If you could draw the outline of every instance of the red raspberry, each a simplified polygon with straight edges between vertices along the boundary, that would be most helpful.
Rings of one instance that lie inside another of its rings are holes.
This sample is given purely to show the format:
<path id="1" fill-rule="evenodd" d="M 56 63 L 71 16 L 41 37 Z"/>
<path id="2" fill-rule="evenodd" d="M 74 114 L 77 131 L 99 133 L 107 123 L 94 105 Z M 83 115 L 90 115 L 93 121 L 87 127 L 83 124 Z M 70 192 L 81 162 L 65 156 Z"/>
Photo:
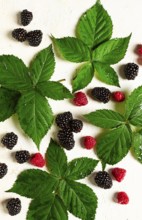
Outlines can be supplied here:
<path id="1" fill-rule="evenodd" d="M 30 161 L 31 164 L 38 167 L 43 167 L 45 165 L 45 161 L 43 157 L 40 153 L 35 153 L 32 157 Z"/>
<path id="2" fill-rule="evenodd" d="M 114 101 L 119 102 L 123 102 L 125 99 L 125 94 L 123 92 L 117 91 L 112 93 L 112 98 L 113 96 Z"/>
<path id="3" fill-rule="evenodd" d="M 129 199 L 128 195 L 124 192 L 121 192 L 117 193 L 117 201 L 119 204 L 123 204 L 124 205 L 129 203 Z"/>
<path id="4" fill-rule="evenodd" d="M 81 92 L 78 92 L 74 94 L 75 96 L 73 100 L 73 103 L 77 106 L 84 106 L 88 104 L 88 101 L 85 93 Z"/>
<path id="5" fill-rule="evenodd" d="M 121 182 L 124 178 L 126 174 L 126 170 L 121 168 L 113 168 L 112 170 L 112 174 L 116 180 L 116 181 Z"/>
<path id="6" fill-rule="evenodd" d="M 142 54 L 142 45 L 138 45 L 137 50 L 137 54 L 141 56 Z"/>
<path id="7" fill-rule="evenodd" d="M 92 149 L 96 144 L 96 139 L 90 136 L 85 136 L 84 139 L 84 147 L 89 150 L 90 149 Z"/>

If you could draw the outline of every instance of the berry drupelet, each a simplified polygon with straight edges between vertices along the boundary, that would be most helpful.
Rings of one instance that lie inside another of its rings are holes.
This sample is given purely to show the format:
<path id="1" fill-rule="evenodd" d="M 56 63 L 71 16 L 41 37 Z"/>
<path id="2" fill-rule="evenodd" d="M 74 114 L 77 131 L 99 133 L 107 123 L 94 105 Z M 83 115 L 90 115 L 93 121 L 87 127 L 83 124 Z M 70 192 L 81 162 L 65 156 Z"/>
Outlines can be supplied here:
<path id="1" fill-rule="evenodd" d="M 4 177 L 7 173 L 8 172 L 8 168 L 6 164 L 4 163 L 0 163 L 0 179 Z"/>
<path id="2" fill-rule="evenodd" d="M 27 36 L 27 31 L 22 28 L 16 28 L 18 29 L 14 29 L 12 32 L 12 37 L 19 41 L 20 42 L 24 42 L 26 40 Z"/>
<path id="3" fill-rule="evenodd" d="M 129 64 L 125 65 L 124 71 L 126 79 L 130 80 L 134 80 L 138 74 L 139 66 L 137 64 L 133 63 L 127 63 Z"/>
<path id="4" fill-rule="evenodd" d="M 95 87 L 94 90 L 93 88 L 91 93 L 93 98 L 96 99 L 101 102 L 105 103 L 109 102 L 111 94 L 110 90 L 104 87 Z"/>
<path id="5" fill-rule="evenodd" d="M 42 30 L 33 30 L 35 31 L 31 31 L 27 33 L 27 39 L 29 43 L 30 46 L 35 46 L 35 47 L 39 45 L 41 43 L 43 34 L 41 31 Z"/>
<path id="6" fill-rule="evenodd" d="M 15 133 L 11 132 L 9 133 L 8 133 L 4 136 L 3 137 L 1 141 L 1 143 L 9 149 L 12 150 L 13 148 L 17 143 L 18 137 Z"/>
<path id="7" fill-rule="evenodd" d="M 22 164 L 26 162 L 30 159 L 30 155 L 29 151 L 23 150 L 19 151 L 17 151 L 15 155 L 15 158 L 18 163 Z"/>
<path id="8" fill-rule="evenodd" d="M 110 189 L 112 186 L 112 180 L 108 172 L 104 171 L 99 171 L 96 175 L 94 181 L 95 179 L 95 182 L 97 185 L 98 186 L 105 189 Z"/>
<path id="9" fill-rule="evenodd" d="M 32 20 L 33 18 L 33 16 L 32 12 L 31 12 L 26 9 L 22 11 L 20 15 L 21 19 L 21 23 L 23 26 L 27 26 Z"/>
<path id="10" fill-rule="evenodd" d="M 21 210 L 21 202 L 19 198 L 13 198 L 9 200 L 6 207 L 7 207 L 9 214 L 12 216 L 19 214 Z"/>

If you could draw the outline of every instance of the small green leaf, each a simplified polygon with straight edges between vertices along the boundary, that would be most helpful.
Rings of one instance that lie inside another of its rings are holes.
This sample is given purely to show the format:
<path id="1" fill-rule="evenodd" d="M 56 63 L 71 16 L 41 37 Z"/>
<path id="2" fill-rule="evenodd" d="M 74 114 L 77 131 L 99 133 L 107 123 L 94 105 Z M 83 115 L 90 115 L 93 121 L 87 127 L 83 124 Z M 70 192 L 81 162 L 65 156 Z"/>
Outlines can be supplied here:
<path id="1" fill-rule="evenodd" d="M 70 92 L 65 86 L 58 82 L 50 81 L 46 81 L 48 82 L 42 82 L 37 84 L 37 88 L 41 93 L 44 96 L 46 96 L 52 99 L 57 100 L 62 100 L 66 98 L 73 98 L 73 96 Z"/>
<path id="2" fill-rule="evenodd" d="M 79 63 L 80 62 L 89 61 L 90 59 L 90 52 L 88 47 L 80 40 L 76 38 L 70 37 L 67 37 L 59 39 L 52 38 L 54 44 L 57 49 L 58 54 L 63 58 L 66 60 L 73 62 Z"/>
<path id="3" fill-rule="evenodd" d="M 97 145 L 97 154 L 100 159 L 105 163 L 110 164 L 112 165 L 117 163 L 123 159 L 127 154 L 131 146 L 131 144 L 132 136 L 130 127 L 125 125 L 122 125 L 117 128 L 110 131 L 102 136 Z"/>
<path id="4" fill-rule="evenodd" d="M 65 172 L 67 168 L 67 157 L 63 149 L 55 142 L 51 139 L 49 146 L 47 150 L 46 155 L 47 166 L 50 172 L 54 175 L 60 177 L 64 176 Z"/>
<path id="5" fill-rule="evenodd" d="M 72 160 L 68 165 L 67 172 L 66 170 L 65 177 L 69 179 L 74 180 L 82 179 L 91 174 L 94 170 L 98 163 L 98 160 L 90 159 L 92 158 L 82 157 L 84 158 L 80 158 Z"/>
<path id="6" fill-rule="evenodd" d="M 59 195 L 48 194 L 50 195 L 40 197 L 33 200 L 30 205 L 29 210 L 27 214 L 27 220 L 68 220 L 68 215 L 65 207 L 62 201 L 58 196 Z"/>
<path id="7" fill-rule="evenodd" d="M 95 73 L 98 79 L 103 82 L 109 85 L 120 86 L 119 84 L 119 80 L 117 75 L 114 69 L 111 67 L 109 65 L 98 62 L 96 62 L 94 63 L 95 69 Z"/>
<path id="8" fill-rule="evenodd" d="M 142 130 L 140 130 L 140 131 L 133 134 L 132 149 L 135 157 L 141 164 L 142 162 Z"/>
<path id="9" fill-rule="evenodd" d="M 50 46 L 46 48 L 39 52 L 35 58 L 32 62 L 30 66 L 31 77 L 34 84 L 35 85 L 39 82 L 41 82 L 49 80 L 54 72 L 55 66 L 55 60 L 54 55 L 51 44 Z"/>
<path id="10" fill-rule="evenodd" d="M 35 198 L 41 195 L 48 195 L 48 194 L 53 192 L 55 189 L 57 185 L 58 181 L 53 177 L 46 172 L 38 169 L 28 169 L 30 170 L 23 171 L 18 177 L 15 183 L 11 189 L 6 192 L 10 192 L 17 193 L 20 195 L 29 198 Z"/>
<path id="11" fill-rule="evenodd" d="M 46 99 L 47 98 L 45 98 L 35 91 L 30 91 L 22 95 L 18 102 L 17 109 L 17 111 L 19 119 L 20 124 L 22 128 L 29 137 L 31 137 L 38 147 L 42 138 L 43 138 L 51 126 L 53 122 L 53 115 L 50 107 Z"/>
<path id="12" fill-rule="evenodd" d="M 114 128 L 121 125 L 125 123 L 125 119 L 122 115 L 117 112 L 111 110 L 103 109 L 102 110 L 98 110 L 85 115 L 84 116 L 90 123 L 96 126 L 103 128 Z"/>
<path id="13" fill-rule="evenodd" d="M 9 89 L 18 91 L 22 92 L 26 90 L 31 89 L 32 85 L 32 83 L 30 77 L 28 73 L 29 71 L 21 59 L 12 55 L 3 55 L 1 56 L 0 57 L 0 82 L 1 86 L 2 86 Z"/>
<path id="14" fill-rule="evenodd" d="M 76 73 L 72 83 L 73 85 L 73 92 L 74 92 L 81 89 L 85 88 L 91 81 L 94 75 L 94 71 L 92 65 L 90 63 L 86 63 L 76 70 Z"/>
<path id="15" fill-rule="evenodd" d="M 77 31 L 76 29 L 77 37 L 79 38 L 91 48 L 96 46 L 103 42 L 108 40 L 111 38 L 112 32 L 112 22 L 110 17 L 107 12 L 100 3 L 100 1 L 97 1 L 97 3 L 83 14 L 80 19 L 77 25 Z"/>
<path id="16" fill-rule="evenodd" d="M 122 38 L 112 39 L 102 44 L 96 48 L 93 52 L 93 60 L 95 61 L 104 63 L 109 64 L 115 64 L 117 63 L 124 58 L 129 42 L 131 35 L 125 38 Z"/>

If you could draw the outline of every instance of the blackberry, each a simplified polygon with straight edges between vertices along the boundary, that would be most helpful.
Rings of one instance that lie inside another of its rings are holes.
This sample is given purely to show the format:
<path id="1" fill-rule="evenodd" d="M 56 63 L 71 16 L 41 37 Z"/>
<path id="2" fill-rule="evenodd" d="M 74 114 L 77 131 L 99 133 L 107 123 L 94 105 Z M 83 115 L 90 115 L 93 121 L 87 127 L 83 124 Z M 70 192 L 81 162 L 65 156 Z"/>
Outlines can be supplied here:
<path id="1" fill-rule="evenodd" d="M 1 143 L 9 149 L 11 150 L 17 143 L 18 137 L 15 133 L 11 132 L 9 133 L 8 133 L 2 138 Z"/>
<path id="2" fill-rule="evenodd" d="M 77 133 L 81 131 L 83 127 L 83 122 L 80 120 L 75 119 L 70 122 L 70 127 L 71 131 Z"/>
<path id="3" fill-rule="evenodd" d="M 73 117 L 71 113 L 72 112 L 65 112 L 61 114 L 58 114 L 55 121 L 56 121 L 57 126 L 63 129 L 69 128 L 70 124 L 70 123 L 73 119 Z"/>
<path id="4" fill-rule="evenodd" d="M 6 207 L 7 207 L 9 214 L 12 216 L 19 214 L 21 210 L 21 202 L 19 198 L 13 198 L 9 200 Z"/>
<path id="5" fill-rule="evenodd" d="M 15 155 L 15 160 L 16 158 L 17 162 L 21 164 L 27 162 L 30 158 L 30 153 L 29 152 L 25 150 L 20 150 L 22 151 L 17 151 Z"/>
<path id="6" fill-rule="evenodd" d="M 139 66 L 137 64 L 133 63 L 129 63 L 126 65 L 125 66 L 124 70 L 125 76 L 128 80 L 134 80 L 135 78 L 138 74 Z"/>
<path id="7" fill-rule="evenodd" d="M 74 133 L 70 132 L 70 130 L 66 129 L 68 130 L 60 130 L 58 133 L 58 137 L 60 145 L 64 148 L 68 150 L 71 150 L 74 146 L 75 143 L 73 134 Z"/>
<path id="8" fill-rule="evenodd" d="M 96 174 L 95 179 L 95 183 L 100 187 L 106 189 L 110 189 L 112 186 L 112 180 L 109 174 L 105 171 L 100 171 Z"/>
<path id="9" fill-rule="evenodd" d="M 12 32 L 12 37 L 19 41 L 20 42 L 24 42 L 26 40 L 27 36 L 27 31 L 22 28 L 16 28 L 18 29 L 14 29 Z"/>
<path id="10" fill-rule="evenodd" d="M 104 87 L 94 87 L 96 88 L 92 89 L 92 94 L 93 98 L 94 98 L 101 102 L 105 103 L 109 102 L 111 94 L 110 90 Z"/>
<path id="11" fill-rule="evenodd" d="M 7 173 L 8 169 L 7 165 L 4 163 L 0 163 L 0 179 L 4 177 Z"/>
<path id="12" fill-rule="evenodd" d="M 30 46 L 37 46 L 41 43 L 42 39 L 42 37 L 43 33 L 39 30 L 36 30 L 28 32 L 27 36 L 27 40 L 28 40 Z"/>
<path id="13" fill-rule="evenodd" d="M 33 19 L 33 15 L 32 12 L 31 12 L 26 9 L 22 11 L 21 14 L 21 23 L 23 26 L 27 26 L 32 20 Z"/>

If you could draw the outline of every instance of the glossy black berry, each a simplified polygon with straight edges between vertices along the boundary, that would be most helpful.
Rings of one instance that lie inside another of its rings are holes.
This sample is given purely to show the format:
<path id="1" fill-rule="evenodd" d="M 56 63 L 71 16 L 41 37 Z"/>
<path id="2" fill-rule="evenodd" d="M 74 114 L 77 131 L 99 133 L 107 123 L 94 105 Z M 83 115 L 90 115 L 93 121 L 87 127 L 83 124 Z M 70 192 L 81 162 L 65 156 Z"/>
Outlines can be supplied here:
<path id="1" fill-rule="evenodd" d="M 83 122 L 80 120 L 75 119 L 70 122 L 70 127 L 71 131 L 77 133 L 81 131 L 83 127 Z"/>
<path id="2" fill-rule="evenodd" d="M 19 41 L 20 42 L 24 42 L 26 40 L 27 36 L 27 31 L 22 28 L 16 28 L 18 29 L 14 29 L 12 32 L 12 37 Z"/>
<path id="3" fill-rule="evenodd" d="M 41 43 L 43 34 L 40 30 L 36 30 L 28 32 L 27 36 L 27 40 L 28 40 L 30 46 L 37 46 Z"/>
<path id="4" fill-rule="evenodd" d="M 138 74 L 139 66 L 137 64 L 133 63 L 129 63 L 125 66 L 124 70 L 125 76 L 128 80 L 134 80 L 135 78 Z"/>
<path id="5" fill-rule="evenodd" d="M 2 144 L 6 147 L 11 150 L 12 148 L 13 150 L 13 148 L 17 143 L 18 137 L 15 133 L 11 132 L 9 133 L 8 133 L 4 136 L 3 137 L 1 141 Z"/>
<path id="6" fill-rule="evenodd" d="M 33 19 L 33 15 L 32 12 L 31 12 L 26 9 L 22 11 L 21 14 L 21 23 L 23 26 L 27 26 L 32 20 Z"/>
<path id="7" fill-rule="evenodd" d="M 17 162 L 21 164 L 27 162 L 30 158 L 30 153 L 29 152 L 25 150 L 20 150 L 22 151 L 17 151 L 15 155 L 15 160 L 16 158 Z"/>
<path id="8" fill-rule="evenodd" d="M 111 94 L 110 90 L 104 87 L 96 87 L 93 89 L 92 90 L 91 94 L 92 92 L 92 97 L 97 100 L 101 102 L 105 103 L 109 102 L 111 95 Z"/>
<path id="9" fill-rule="evenodd" d="M 64 148 L 68 150 L 70 150 L 74 147 L 75 143 L 73 133 L 66 129 L 67 130 L 60 130 L 58 133 L 58 137 L 60 145 Z"/>
<path id="10" fill-rule="evenodd" d="M 56 121 L 57 126 L 63 129 L 69 128 L 70 127 L 70 123 L 73 119 L 73 117 L 71 113 L 72 112 L 65 112 L 61 114 L 58 114 L 55 121 Z"/>
<path id="11" fill-rule="evenodd" d="M 109 174 L 110 173 L 108 173 L 105 171 L 99 171 L 96 175 L 94 181 L 95 179 L 95 182 L 97 185 L 98 186 L 105 189 L 110 189 L 112 186 L 112 180 Z"/>
<path id="12" fill-rule="evenodd" d="M 4 177 L 7 173 L 8 172 L 8 168 L 6 164 L 4 163 L 0 163 L 0 179 Z"/>
<path id="13" fill-rule="evenodd" d="M 6 207 L 7 207 L 9 214 L 12 216 L 19 214 L 21 210 L 21 202 L 19 198 L 13 198 L 9 200 Z"/>

